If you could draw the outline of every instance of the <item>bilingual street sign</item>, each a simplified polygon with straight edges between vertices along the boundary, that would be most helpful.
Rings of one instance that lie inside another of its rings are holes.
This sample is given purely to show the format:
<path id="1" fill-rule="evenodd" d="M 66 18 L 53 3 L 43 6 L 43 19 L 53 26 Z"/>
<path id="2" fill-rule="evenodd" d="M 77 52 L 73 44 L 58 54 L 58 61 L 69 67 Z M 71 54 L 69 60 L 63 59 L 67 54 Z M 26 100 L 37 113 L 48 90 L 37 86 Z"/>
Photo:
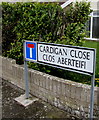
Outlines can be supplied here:
<path id="1" fill-rule="evenodd" d="M 95 49 L 91 48 L 80 47 L 74 46 L 65 45 L 49 43 L 39 42 L 29 41 L 25 41 L 25 60 L 27 61 L 31 61 L 36 62 L 41 64 L 45 64 L 51 66 L 60 68 L 65 69 L 72 71 L 73 71 L 85 74 L 93 74 L 94 70 L 95 53 Z"/>
<path id="2" fill-rule="evenodd" d="M 91 90 L 90 107 L 90 120 L 94 119 L 93 118 L 94 102 L 94 84 L 95 74 L 96 56 L 96 50 L 92 48 L 88 48 L 75 46 L 65 45 L 49 43 L 40 42 L 30 41 L 24 41 L 24 74 L 26 94 L 26 98 L 29 98 L 29 91 L 28 76 L 28 72 L 27 61 L 30 61 L 55 67 L 63 69 L 80 73 L 90 75 L 91 77 Z"/>

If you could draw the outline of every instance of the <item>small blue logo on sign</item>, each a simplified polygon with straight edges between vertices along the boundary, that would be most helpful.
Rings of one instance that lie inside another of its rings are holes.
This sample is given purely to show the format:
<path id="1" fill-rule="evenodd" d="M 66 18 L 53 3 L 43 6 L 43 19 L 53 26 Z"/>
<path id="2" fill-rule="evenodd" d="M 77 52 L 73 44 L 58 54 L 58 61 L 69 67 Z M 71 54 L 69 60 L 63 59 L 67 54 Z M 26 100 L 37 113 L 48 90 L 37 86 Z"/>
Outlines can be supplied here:
<path id="1" fill-rule="evenodd" d="M 35 60 L 33 61 L 37 60 L 36 55 L 36 53 L 37 43 L 33 42 L 25 42 L 25 57 L 26 59 Z"/>

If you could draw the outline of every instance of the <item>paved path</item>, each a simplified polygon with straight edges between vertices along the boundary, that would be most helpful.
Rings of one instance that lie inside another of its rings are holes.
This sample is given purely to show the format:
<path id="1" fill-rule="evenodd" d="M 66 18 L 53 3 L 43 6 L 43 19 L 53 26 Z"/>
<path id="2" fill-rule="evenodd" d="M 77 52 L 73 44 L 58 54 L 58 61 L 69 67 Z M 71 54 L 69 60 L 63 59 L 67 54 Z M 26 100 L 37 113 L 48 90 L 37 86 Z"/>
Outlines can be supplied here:
<path id="1" fill-rule="evenodd" d="M 67 119 L 67 118 L 72 120 L 72 119 L 74 120 L 75 118 L 71 115 L 68 113 L 53 106 L 41 100 L 39 100 L 34 103 L 28 107 L 26 108 L 21 105 L 19 105 L 15 100 L 14 102 L 14 98 L 15 98 L 23 94 L 24 94 L 24 92 L 19 90 L 11 85 L 5 82 L 3 82 L 3 87 L 2 89 L 3 93 L 2 97 L 3 101 L 2 100 L 3 110 L 2 108 L 3 112 L 2 110 L 3 115 L 2 113 L 3 118 L 20 118 L 20 120 L 22 120 L 22 118 L 26 118 L 26 119 L 27 120 L 27 118 L 30 118 L 30 120 L 33 120 L 35 118 L 35 120 L 39 120 L 37 119 L 36 118 L 59 118 L 59 120 L 61 120 L 63 118 Z"/>
<path id="2" fill-rule="evenodd" d="M 2 116 L 2 79 L 0 77 L 0 120 L 1 120 Z"/>

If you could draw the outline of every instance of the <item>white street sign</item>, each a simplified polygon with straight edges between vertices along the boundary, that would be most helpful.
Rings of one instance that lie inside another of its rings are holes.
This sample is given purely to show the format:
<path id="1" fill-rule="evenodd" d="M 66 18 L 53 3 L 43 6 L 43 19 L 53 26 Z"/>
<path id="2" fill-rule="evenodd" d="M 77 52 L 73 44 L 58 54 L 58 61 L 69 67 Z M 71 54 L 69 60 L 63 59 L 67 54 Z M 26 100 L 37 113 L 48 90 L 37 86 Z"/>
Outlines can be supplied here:
<path id="1" fill-rule="evenodd" d="M 40 62 L 54 66 L 56 66 L 64 68 L 71 69 L 75 71 L 78 71 L 88 73 L 93 73 L 93 69 L 94 67 L 93 62 L 94 64 L 94 58 L 95 50 L 93 49 L 85 48 L 81 47 L 69 46 L 60 45 L 52 44 L 42 43 L 38 43 L 37 52 L 38 50 L 38 58 L 37 56 L 38 60 L 36 61 Z"/>
<path id="2" fill-rule="evenodd" d="M 59 68 L 84 74 L 91 75 L 91 91 L 90 108 L 90 119 L 94 118 L 93 117 L 94 99 L 94 84 L 95 74 L 96 56 L 96 50 L 92 48 L 88 48 L 75 46 L 70 46 L 57 44 L 47 43 L 39 42 L 29 41 L 25 41 L 24 44 L 24 54 L 25 52 L 24 59 L 24 66 L 25 70 L 24 74 L 26 90 L 26 98 L 29 98 L 29 93 L 28 78 L 27 61 L 31 61 L 36 62 L 41 64 L 45 64 L 50 66 L 57 67 Z"/>
<path id="3" fill-rule="evenodd" d="M 95 53 L 95 49 L 91 48 L 80 47 L 76 46 L 62 45 L 58 44 L 46 43 L 40 42 L 26 41 L 25 44 L 26 44 L 25 51 L 25 59 L 28 61 L 32 61 L 37 62 L 42 64 L 46 64 L 50 66 L 56 67 L 69 70 L 71 71 L 78 72 L 86 74 L 93 74 L 94 70 Z"/>

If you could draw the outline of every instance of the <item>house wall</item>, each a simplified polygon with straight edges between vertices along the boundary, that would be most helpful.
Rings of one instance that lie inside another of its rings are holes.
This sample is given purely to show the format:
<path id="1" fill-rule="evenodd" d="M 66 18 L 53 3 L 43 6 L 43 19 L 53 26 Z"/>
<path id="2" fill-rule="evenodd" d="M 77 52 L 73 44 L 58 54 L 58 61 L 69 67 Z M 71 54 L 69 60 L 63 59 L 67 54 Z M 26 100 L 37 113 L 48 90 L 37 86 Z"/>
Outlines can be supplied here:
<path id="1" fill-rule="evenodd" d="M 89 114 L 90 98 L 90 89 L 91 87 L 92 86 L 79 83 L 78 83 L 68 80 L 52 76 L 38 71 L 32 69 L 28 69 L 28 73 L 29 83 L 30 93 L 35 96 L 42 99 L 43 100 L 50 103 L 51 104 L 72 114 L 81 118 L 88 118 Z M 0 60 L 2 60 L 2 66 L 1 65 L 0 67 L 2 67 L 2 76 L 1 77 L 6 80 L 19 87 L 23 89 L 25 89 L 24 76 L 24 69 L 23 65 L 17 65 L 15 60 L 6 58 L 0 56 Z M 99 88 L 97 87 L 95 87 L 94 106 L 94 116 L 95 116 L 99 117 Z"/>

